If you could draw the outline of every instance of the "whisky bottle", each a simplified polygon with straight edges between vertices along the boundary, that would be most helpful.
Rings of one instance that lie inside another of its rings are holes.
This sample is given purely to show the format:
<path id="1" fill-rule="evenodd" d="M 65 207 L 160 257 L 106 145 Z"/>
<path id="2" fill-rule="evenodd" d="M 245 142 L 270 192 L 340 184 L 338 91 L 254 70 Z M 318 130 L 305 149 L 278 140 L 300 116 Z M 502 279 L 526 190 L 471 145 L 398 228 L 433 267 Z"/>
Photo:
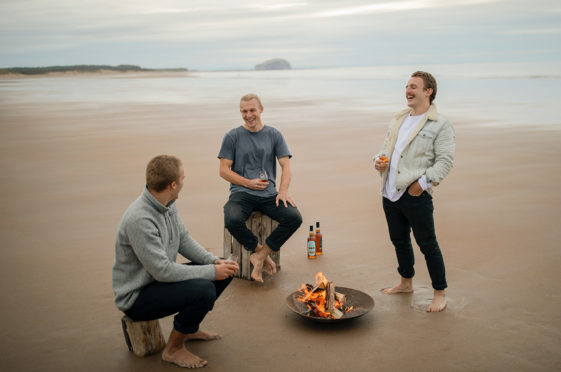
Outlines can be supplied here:
<path id="1" fill-rule="evenodd" d="M 316 248 L 316 256 L 318 256 L 322 255 L 323 246 L 322 243 L 322 235 L 320 231 L 320 222 L 316 222 L 316 230 L 315 234 Z"/>
<path id="2" fill-rule="evenodd" d="M 309 236 L 307 240 L 307 255 L 308 259 L 315 259 L 316 257 L 316 242 L 313 230 L 313 225 L 310 225 Z"/>

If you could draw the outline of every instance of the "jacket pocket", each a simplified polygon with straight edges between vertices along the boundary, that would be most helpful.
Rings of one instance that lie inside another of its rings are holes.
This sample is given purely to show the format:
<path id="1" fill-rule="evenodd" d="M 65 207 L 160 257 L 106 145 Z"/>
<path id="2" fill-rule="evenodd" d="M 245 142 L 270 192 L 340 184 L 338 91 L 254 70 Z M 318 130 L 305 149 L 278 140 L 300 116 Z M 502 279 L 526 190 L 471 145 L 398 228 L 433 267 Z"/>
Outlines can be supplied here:
<path id="1" fill-rule="evenodd" d="M 432 132 L 427 130 L 423 130 L 419 132 L 418 135 L 419 138 L 424 139 L 434 140 L 435 136 L 435 133 Z"/>

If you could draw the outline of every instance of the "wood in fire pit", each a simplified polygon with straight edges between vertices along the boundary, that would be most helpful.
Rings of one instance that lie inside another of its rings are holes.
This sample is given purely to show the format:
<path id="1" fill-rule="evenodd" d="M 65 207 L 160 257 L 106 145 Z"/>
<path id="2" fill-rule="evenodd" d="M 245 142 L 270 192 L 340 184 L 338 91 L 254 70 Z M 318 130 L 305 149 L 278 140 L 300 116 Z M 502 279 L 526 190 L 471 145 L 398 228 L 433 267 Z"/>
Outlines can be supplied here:
<path id="1" fill-rule="evenodd" d="M 320 272 L 315 276 L 316 282 L 316 287 L 309 284 L 303 285 L 294 298 L 305 306 L 305 312 L 312 316 L 330 319 L 339 319 L 343 318 L 345 313 L 353 310 L 353 306 L 346 304 L 347 295 L 341 293 L 337 293 L 335 285 L 330 281 Z"/>
<path id="2" fill-rule="evenodd" d="M 336 287 L 336 294 L 338 293 L 343 296 L 346 296 L 346 302 L 347 306 L 352 306 L 352 310 L 345 312 L 341 318 L 337 319 L 318 316 L 305 304 L 297 299 L 301 295 L 301 291 L 296 291 L 287 296 L 286 302 L 289 309 L 303 318 L 317 322 L 331 323 L 345 321 L 366 315 L 374 306 L 374 299 L 367 294 L 359 290 L 343 287 Z M 314 289 L 310 285 L 309 290 Z"/>

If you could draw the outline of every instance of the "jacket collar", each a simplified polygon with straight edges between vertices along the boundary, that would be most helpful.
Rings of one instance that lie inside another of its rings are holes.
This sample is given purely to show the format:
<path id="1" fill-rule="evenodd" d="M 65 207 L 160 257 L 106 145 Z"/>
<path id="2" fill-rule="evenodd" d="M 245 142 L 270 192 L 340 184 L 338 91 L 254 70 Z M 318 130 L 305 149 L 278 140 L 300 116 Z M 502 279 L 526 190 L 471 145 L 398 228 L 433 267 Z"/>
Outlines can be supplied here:
<path id="1" fill-rule="evenodd" d="M 162 205 L 149 191 L 147 185 L 144 189 L 142 196 L 153 208 L 160 213 L 164 213 L 169 210 L 172 205 L 173 205 L 175 201 L 173 201 L 166 206 Z"/>
<path id="2" fill-rule="evenodd" d="M 427 119 L 432 121 L 436 121 L 438 118 L 438 111 L 436 106 L 433 102 L 430 106 L 426 113 Z M 399 112 L 395 117 L 397 119 L 402 118 L 407 115 L 411 112 L 411 111 L 410 107 Z"/>
<path id="3" fill-rule="evenodd" d="M 438 111 L 436 106 L 433 102 L 433 104 L 431 104 L 428 111 L 427 112 L 427 116 L 428 120 L 435 121 L 439 120 L 438 119 Z"/>

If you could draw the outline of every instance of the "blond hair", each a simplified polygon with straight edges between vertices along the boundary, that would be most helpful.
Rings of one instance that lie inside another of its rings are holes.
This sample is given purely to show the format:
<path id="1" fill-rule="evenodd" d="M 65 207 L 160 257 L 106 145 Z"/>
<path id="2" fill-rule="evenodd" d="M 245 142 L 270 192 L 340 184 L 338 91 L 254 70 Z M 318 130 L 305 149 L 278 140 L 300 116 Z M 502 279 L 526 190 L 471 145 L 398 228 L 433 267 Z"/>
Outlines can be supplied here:
<path id="1" fill-rule="evenodd" d="M 247 94 L 241 97 L 240 102 L 245 101 L 245 102 L 249 101 L 253 99 L 257 100 L 258 103 L 260 108 L 262 108 L 263 107 L 260 99 L 256 94 L 250 93 L 251 94 Z"/>

